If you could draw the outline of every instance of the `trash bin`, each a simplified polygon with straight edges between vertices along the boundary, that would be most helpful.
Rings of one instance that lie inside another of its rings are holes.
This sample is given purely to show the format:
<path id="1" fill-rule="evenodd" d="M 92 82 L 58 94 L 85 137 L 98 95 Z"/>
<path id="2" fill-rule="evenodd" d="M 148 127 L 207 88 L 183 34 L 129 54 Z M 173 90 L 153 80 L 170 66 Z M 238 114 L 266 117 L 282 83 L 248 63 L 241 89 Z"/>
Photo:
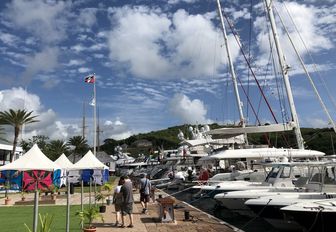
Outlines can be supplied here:
<path id="1" fill-rule="evenodd" d="M 175 198 L 168 196 L 169 197 L 159 198 L 157 200 L 159 203 L 159 218 L 161 222 L 175 222 L 174 213 L 174 208 Z"/>

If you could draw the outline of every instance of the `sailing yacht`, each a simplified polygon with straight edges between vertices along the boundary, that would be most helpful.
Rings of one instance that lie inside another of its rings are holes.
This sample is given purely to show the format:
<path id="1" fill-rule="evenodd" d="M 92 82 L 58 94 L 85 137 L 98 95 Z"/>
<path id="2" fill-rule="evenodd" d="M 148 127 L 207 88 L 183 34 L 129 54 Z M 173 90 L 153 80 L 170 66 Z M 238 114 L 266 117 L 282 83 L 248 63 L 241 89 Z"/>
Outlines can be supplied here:
<path id="1" fill-rule="evenodd" d="M 291 121 L 286 123 L 263 126 L 246 126 L 244 117 L 242 113 L 242 106 L 239 95 L 237 82 L 232 60 L 230 56 L 230 51 L 227 37 L 222 13 L 222 9 L 220 4 L 220 0 L 217 0 L 217 4 L 227 53 L 228 57 L 228 61 L 232 78 L 236 99 L 240 114 L 241 128 L 224 128 L 212 130 L 208 132 L 209 135 L 228 136 L 241 135 L 245 135 L 245 145 L 239 146 L 228 146 L 227 148 L 213 153 L 209 156 L 200 159 L 200 165 L 202 162 L 206 165 L 208 163 L 218 163 L 222 160 L 228 160 L 230 159 L 234 161 L 241 160 L 248 166 L 256 162 L 262 162 L 270 158 L 285 157 L 292 159 L 298 158 L 302 159 L 307 158 L 312 158 L 316 159 L 325 155 L 323 152 L 311 150 L 305 150 L 304 141 L 301 134 L 300 127 L 289 80 L 288 71 L 288 66 L 285 61 L 274 19 L 272 2 L 269 0 L 265 0 L 267 10 L 276 49 L 286 92 L 288 103 L 291 113 Z M 267 146 L 257 146 L 249 145 L 247 139 L 247 134 L 254 133 L 262 133 L 286 131 L 290 131 L 291 130 L 295 131 L 296 140 L 298 149 L 290 148 L 270 148 Z M 226 167 L 230 166 L 231 164 L 227 162 Z"/>

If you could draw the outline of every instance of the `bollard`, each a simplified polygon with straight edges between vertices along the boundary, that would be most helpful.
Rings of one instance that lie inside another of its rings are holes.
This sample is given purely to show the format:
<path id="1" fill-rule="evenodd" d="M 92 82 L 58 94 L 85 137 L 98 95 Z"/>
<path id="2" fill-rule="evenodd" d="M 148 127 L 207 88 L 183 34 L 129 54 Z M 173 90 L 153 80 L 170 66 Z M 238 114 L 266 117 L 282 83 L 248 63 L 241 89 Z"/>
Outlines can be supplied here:
<path id="1" fill-rule="evenodd" d="M 190 219 L 190 212 L 187 210 L 185 210 L 184 213 L 184 221 L 189 221 Z"/>

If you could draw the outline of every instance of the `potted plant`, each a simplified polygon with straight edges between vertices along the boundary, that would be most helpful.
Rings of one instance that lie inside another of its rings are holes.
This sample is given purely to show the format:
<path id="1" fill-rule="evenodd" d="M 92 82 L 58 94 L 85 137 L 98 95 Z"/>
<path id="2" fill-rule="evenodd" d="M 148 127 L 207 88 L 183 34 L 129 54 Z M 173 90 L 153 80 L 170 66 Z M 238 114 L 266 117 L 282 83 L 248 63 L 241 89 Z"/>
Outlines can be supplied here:
<path id="1" fill-rule="evenodd" d="M 57 197 L 56 193 L 58 190 L 58 189 L 53 183 L 50 187 L 49 185 L 49 190 L 51 193 L 51 198 L 52 200 L 56 200 L 56 195 Z"/>
<path id="2" fill-rule="evenodd" d="M 101 206 L 99 208 L 100 212 L 102 213 L 106 212 L 106 206 L 104 205 L 104 201 L 107 196 L 109 196 L 112 189 L 112 186 L 110 184 L 106 183 L 103 185 L 102 185 L 97 195 L 96 196 L 96 201 L 101 201 Z"/>
<path id="3" fill-rule="evenodd" d="M 106 194 L 105 194 L 107 198 L 106 201 L 107 205 L 111 205 L 113 201 L 113 198 L 111 194 L 112 190 L 112 185 L 108 183 L 106 183 L 100 188 L 104 191 L 106 191 Z"/>
<path id="4" fill-rule="evenodd" d="M 4 187 L 5 187 L 5 205 L 9 205 L 9 204 L 11 200 L 8 195 L 8 190 L 10 189 L 10 185 L 7 180 L 6 183 Z"/>
<path id="5" fill-rule="evenodd" d="M 106 212 L 106 206 L 104 204 L 105 196 L 101 191 L 97 193 L 96 198 L 95 196 L 96 201 L 101 201 L 101 206 L 99 206 L 99 212 L 102 213 Z"/>
<path id="6" fill-rule="evenodd" d="M 78 211 L 77 210 L 76 215 L 80 217 L 81 223 L 88 225 L 83 228 L 83 231 L 86 232 L 94 232 L 96 231 L 96 227 L 93 226 L 93 220 L 98 219 L 99 219 L 103 222 L 104 222 L 104 218 L 103 217 L 99 212 L 97 207 L 92 206 L 92 207 L 89 208 L 82 211 Z"/>
<path id="7" fill-rule="evenodd" d="M 22 189 L 21 194 L 21 200 L 24 201 L 25 201 L 25 194 L 26 194 Z"/>

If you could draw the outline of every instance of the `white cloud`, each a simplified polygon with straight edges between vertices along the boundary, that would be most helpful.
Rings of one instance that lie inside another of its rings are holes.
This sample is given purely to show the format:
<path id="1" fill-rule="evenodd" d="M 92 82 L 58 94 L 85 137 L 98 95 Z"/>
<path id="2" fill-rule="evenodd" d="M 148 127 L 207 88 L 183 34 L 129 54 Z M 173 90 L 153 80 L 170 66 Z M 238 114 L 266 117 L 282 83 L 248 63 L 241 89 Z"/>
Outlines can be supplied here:
<path id="1" fill-rule="evenodd" d="M 186 3 L 194 3 L 200 0 L 168 0 L 168 4 L 177 4 L 185 2 Z"/>
<path id="2" fill-rule="evenodd" d="M 120 120 L 120 118 L 118 118 L 114 121 L 108 120 L 104 122 L 104 131 L 103 131 L 105 138 L 111 138 L 117 140 L 119 140 L 127 138 L 133 134 L 129 129 L 127 125 Z"/>
<path id="3" fill-rule="evenodd" d="M 85 63 L 86 62 L 82 60 L 72 59 L 71 59 L 68 64 L 65 65 L 70 66 L 77 66 L 81 65 Z"/>
<path id="4" fill-rule="evenodd" d="M 0 111 L 6 111 L 10 109 L 27 109 L 28 112 L 33 111 L 32 115 L 37 115 L 38 122 L 26 125 L 24 132 L 24 139 L 28 139 L 35 135 L 43 135 L 47 136 L 51 139 L 61 139 L 66 140 L 71 137 L 80 133 L 80 129 L 78 125 L 74 124 L 65 124 L 60 121 L 57 117 L 56 113 L 51 109 L 45 110 L 38 96 L 34 94 L 30 93 L 26 91 L 22 88 L 13 88 L 0 91 Z M 5 128 L 7 132 L 7 137 L 10 142 L 13 137 L 13 130 L 10 126 Z"/>
<path id="5" fill-rule="evenodd" d="M 65 37 L 66 33 L 65 33 L 67 24 L 65 15 L 68 13 L 67 8 L 67 4 L 62 1 L 54 2 L 46 2 L 37 0 L 29 1 L 14 0 L 8 5 L 7 16 L 16 26 L 28 31 L 32 33 L 36 36 L 42 41 L 46 43 L 56 42 L 61 40 Z"/>
<path id="6" fill-rule="evenodd" d="M 202 101 L 198 99 L 191 100 L 185 95 L 179 94 L 175 94 L 171 101 L 170 102 L 169 108 L 172 113 L 183 121 L 183 123 L 187 123 L 194 124 L 199 123 L 204 124 L 211 123 L 211 120 L 206 118 L 207 110 Z"/>
<path id="7" fill-rule="evenodd" d="M 91 27 L 95 24 L 97 19 L 96 18 L 97 9 L 95 8 L 86 8 L 81 10 L 79 15 L 78 18 L 78 22 L 83 25 L 86 25 L 87 27 Z"/>
<path id="8" fill-rule="evenodd" d="M 296 48 L 303 57 L 309 53 L 307 52 L 313 53 L 332 48 L 333 46 L 327 35 L 321 33 L 320 25 L 324 19 L 319 23 L 318 9 L 312 6 L 310 8 L 306 5 L 293 2 L 287 2 L 289 3 L 276 4 L 276 8 L 284 22 L 286 27 L 289 32 L 294 44 Z M 254 27 L 257 33 L 257 39 L 260 51 L 264 54 L 259 58 L 263 59 L 262 63 L 266 63 L 268 59 L 270 47 L 269 42 L 269 36 L 264 17 L 258 17 L 254 23 Z M 282 48 L 285 52 L 287 63 L 292 66 L 297 65 L 299 66 L 298 61 L 288 37 L 282 27 L 281 21 L 277 20 L 277 28 Z M 304 43 L 301 41 L 300 36 L 304 39 Z M 295 23 L 295 26 L 292 22 L 291 17 Z M 297 29 L 300 35 L 299 36 L 296 30 Z M 289 16 L 286 9 L 291 15 Z"/>
<path id="9" fill-rule="evenodd" d="M 130 70 L 131 73 L 138 77 L 155 79 L 176 78 L 184 78 L 199 77 L 204 78 L 213 75 L 214 71 L 220 69 L 224 63 L 222 54 L 220 54 L 220 43 L 216 44 L 217 39 L 222 37 L 218 29 L 214 28 L 211 21 L 215 14 L 198 15 L 190 15 L 184 10 L 179 10 L 171 16 L 162 13 L 157 9 L 151 9 L 143 6 L 134 8 L 125 7 L 121 8 L 111 8 L 108 10 L 112 13 L 111 21 L 114 26 L 108 37 L 108 43 L 110 51 L 110 59 L 116 63 L 115 66 L 121 63 Z M 231 51 L 233 59 L 237 58 L 238 50 L 234 45 Z M 231 43 L 233 38 L 229 37 Z"/>
<path id="10" fill-rule="evenodd" d="M 23 80 L 24 83 L 28 83 L 33 77 L 36 74 L 42 71 L 45 72 L 49 72 L 53 71 L 53 69 L 57 67 L 58 63 L 58 57 L 59 51 L 57 47 L 50 47 L 46 48 L 40 52 L 33 55 L 25 58 L 26 63 L 27 67 L 25 71 L 22 76 Z"/>
<path id="11" fill-rule="evenodd" d="M 18 40 L 18 37 L 14 35 L 8 33 L 2 32 L 0 34 L 0 41 L 1 41 L 5 44 L 10 46 L 14 46 Z"/>
<path id="12" fill-rule="evenodd" d="M 91 69 L 90 68 L 82 67 L 80 68 L 78 68 L 78 72 L 81 73 L 87 73 L 91 71 Z"/>

